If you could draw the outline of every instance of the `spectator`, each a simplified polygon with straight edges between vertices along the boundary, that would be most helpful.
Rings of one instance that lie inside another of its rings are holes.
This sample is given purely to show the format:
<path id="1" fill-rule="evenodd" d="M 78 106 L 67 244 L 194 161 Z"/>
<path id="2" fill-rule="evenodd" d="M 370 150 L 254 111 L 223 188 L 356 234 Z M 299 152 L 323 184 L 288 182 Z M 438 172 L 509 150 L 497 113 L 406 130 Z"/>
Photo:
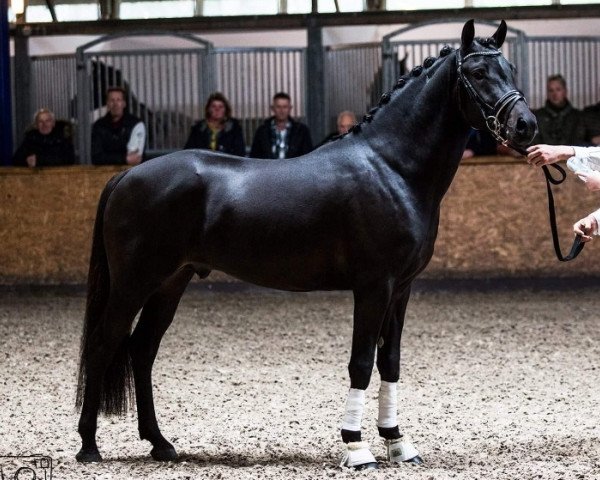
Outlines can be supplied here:
<path id="1" fill-rule="evenodd" d="M 280 159 L 297 157 L 309 153 L 312 149 L 312 142 L 309 130 L 307 126 L 293 119 L 290 115 L 292 108 L 290 96 L 286 93 L 280 92 L 274 95 L 271 108 L 274 115 L 266 120 L 260 125 L 255 133 L 250 154 L 251 157 L 258 158 Z"/>
<path id="2" fill-rule="evenodd" d="M 26 132 L 23 140 L 13 156 L 13 162 L 14 166 L 35 167 L 70 165 L 74 164 L 74 149 L 72 139 L 72 131 L 70 123 L 65 121 L 56 121 L 54 113 L 48 109 L 42 108 L 35 113 L 33 127 Z"/>
<path id="3" fill-rule="evenodd" d="M 545 106 L 539 109 L 534 112 L 537 118 L 538 126 L 538 134 L 534 140 L 534 143 L 556 145 L 583 145 L 587 144 L 585 137 L 585 127 L 582 113 L 571 105 L 567 97 L 567 92 L 566 81 L 560 74 L 549 76 L 547 83 L 547 98 Z"/>
<path id="4" fill-rule="evenodd" d="M 560 145 L 543 145 L 534 145 L 528 148 L 527 162 L 533 165 L 540 166 L 555 163 L 561 160 L 567 160 L 567 166 L 574 171 L 578 178 L 584 182 L 587 189 L 591 191 L 596 191 L 600 190 L 600 147 L 584 147 Z M 593 235 L 600 235 L 600 208 L 579 220 L 573 226 L 574 233 L 581 235 L 584 242 L 590 241 Z"/>
<path id="5" fill-rule="evenodd" d="M 497 142 L 488 131 L 483 130 L 479 130 L 472 128 L 469 135 L 465 149 L 463 153 L 462 159 L 471 158 L 475 156 L 484 156 L 495 155 L 497 152 Z"/>
<path id="6" fill-rule="evenodd" d="M 593 145 L 600 145 L 600 102 L 597 104 L 585 107 L 583 111 L 584 122 L 585 126 L 585 140 Z"/>
<path id="7" fill-rule="evenodd" d="M 329 142 L 335 138 L 348 132 L 351 127 L 357 123 L 356 115 L 351 111 L 345 110 L 338 114 L 337 120 L 336 124 L 337 128 L 335 132 L 331 132 L 319 145 L 319 146 Z"/>
<path id="8" fill-rule="evenodd" d="M 138 165 L 142 160 L 145 143 L 146 131 L 143 122 L 138 118 L 126 111 L 126 93 L 124 89 L 119 87 L 112 87 L 107 90 L 106 97 L 107 114 L 93 123 L 92 132 L 92 163 L 96 165 Z"/>
<path id="9" fill-rule="evenodd" d="M 215 151 L 241 156 L 245 156 L 245 144 L 242 129 L 238 120 L 232 117 L 232 110 L 229 101 L 222 93 L 216 92 L 209 96 L 205 106 L 204 112 L 205 118 L 193 125 L 184 148 L 186 149 L 195 148 L 209 149 Z"/>

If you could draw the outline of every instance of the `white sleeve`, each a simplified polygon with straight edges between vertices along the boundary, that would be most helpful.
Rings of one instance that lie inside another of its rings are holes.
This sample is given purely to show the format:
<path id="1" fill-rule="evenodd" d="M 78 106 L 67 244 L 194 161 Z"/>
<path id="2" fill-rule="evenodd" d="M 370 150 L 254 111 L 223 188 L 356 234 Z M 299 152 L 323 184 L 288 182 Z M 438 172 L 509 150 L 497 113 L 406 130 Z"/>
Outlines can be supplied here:
<path id="1" fill-rule="evenodd" d="M 129 153 L 137 151 L 139 154 L 143 154 L 145 144 L 146 132 L 145 127 L 143 122 L 138 122 L 132 130 L 127 146 L 127 152 Z"/>
<path id="2" fill-rule="evenodd" d="M 600 235 L 600 209 L 599 209 L 588 215 L 594 217 L 597 223 L 598 227 L 594 232 L 592 232 L 595 236 Z"/>
<path id="3" fill-rule="evenodd" d="M 595 146 L 593 147 L 580 147 L 574 146 L 573 148 L 575 153 L 574 157 L 580 160 L 581 163 L 585 165 L 594 170 L 600 171 L 600 147 Z"/>

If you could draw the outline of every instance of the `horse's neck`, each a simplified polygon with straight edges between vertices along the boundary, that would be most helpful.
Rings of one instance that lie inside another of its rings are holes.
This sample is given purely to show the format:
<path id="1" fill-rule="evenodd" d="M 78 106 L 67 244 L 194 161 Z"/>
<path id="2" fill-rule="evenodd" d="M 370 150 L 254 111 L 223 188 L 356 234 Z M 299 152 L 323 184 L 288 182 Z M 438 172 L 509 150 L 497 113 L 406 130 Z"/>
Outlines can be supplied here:
<path id="1" fill-rule="evenodd" d="M 449 186 L 457 170 L 467 138 L 469 128 L 463 119 L 454 96 L 454 88 L 457 80 L 454 53 L 429 70 L 425 70 L 418 78 L 410 78 L 402 89 L 393 93 L 391 101 L 377 113 L 370 127 L 375 134 L 371 145 L 381 159 L 388 164 L 409 183 L 421 186 L 440 200 Z"/>

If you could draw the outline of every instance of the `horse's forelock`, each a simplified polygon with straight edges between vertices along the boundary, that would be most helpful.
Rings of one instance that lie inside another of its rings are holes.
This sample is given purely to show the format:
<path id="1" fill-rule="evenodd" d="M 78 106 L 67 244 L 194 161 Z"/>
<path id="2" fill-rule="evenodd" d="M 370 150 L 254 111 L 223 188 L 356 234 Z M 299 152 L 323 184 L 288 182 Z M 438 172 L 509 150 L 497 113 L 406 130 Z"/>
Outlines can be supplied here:
<path id="1" fill-rule="evenodd" d="M 472 48 L 477 46 L 482 47 L 483 50 L 492 50 L 494 51 L 498 50 L 495 39 L 492 37 L 476 37 L 469 51 L 482 51 L 477 48 Z"/>

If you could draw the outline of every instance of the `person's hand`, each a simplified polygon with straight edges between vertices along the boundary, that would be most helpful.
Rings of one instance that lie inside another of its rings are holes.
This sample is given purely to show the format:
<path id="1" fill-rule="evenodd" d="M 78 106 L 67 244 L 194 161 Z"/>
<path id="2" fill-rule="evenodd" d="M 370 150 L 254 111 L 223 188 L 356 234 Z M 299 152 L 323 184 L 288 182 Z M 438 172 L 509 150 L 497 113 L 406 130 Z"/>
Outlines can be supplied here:
<path id="1" fill-rule="evenodd" d="M 600 190 L 600 171 L 590 171 L 588 172 L 582 171 L 580 172 L 575 172 L 578 177 L 584 182 L 587 189 L 591 191 L 595 191 Z"/>
<path id="2" fill-rule="evenodd" d="M 572 146 L 538 144 L 540 145 L 535 145 L 528 148 L 527 162 L 532 165 L 539 166 L 555 163 L 561 160 L 566 160 L 574 155 L 574 150 Z"/>
<path id="3" fill-rule="evenodd" d="M 591 138 L 591 143 L 592 143 L 597 146 L 598 145 L 600 145 L 600 135 L 596 135 Z"/>
<path id="4" fill-rule="evenodd" d="M 582 241 L 585 242 L 591 241 L 593 232 L 597 230 L 598 226 L 597 222 L 594 216 L 590 215 L 583 218 L 576 222 L 573 226 L 573 230 L 575 234 L 581 235 Z"/>
<path id="5" fill-rule="evenodd" d="M 138 153 L 137 149 L 136 151 L 130 152 L 128 153 L 126 157 L 126 163 L 129 165 L 137 165 L 141 163 L 142 155 Z"/>
<path id="6" fill-rule="evenodd" d="M 37 158 L 35 154 L 33 154 L 26 157 L 26 162 L 29 168 L 30 167 L 35 167 L 37 162 Z"/>
<path id="7" fill-rule="evenodd" d="M 474 151 L 470 149 L 465 149 L 462 156 L 462 159 L 465 159 L 474 157 L 475 155 Z"/>

